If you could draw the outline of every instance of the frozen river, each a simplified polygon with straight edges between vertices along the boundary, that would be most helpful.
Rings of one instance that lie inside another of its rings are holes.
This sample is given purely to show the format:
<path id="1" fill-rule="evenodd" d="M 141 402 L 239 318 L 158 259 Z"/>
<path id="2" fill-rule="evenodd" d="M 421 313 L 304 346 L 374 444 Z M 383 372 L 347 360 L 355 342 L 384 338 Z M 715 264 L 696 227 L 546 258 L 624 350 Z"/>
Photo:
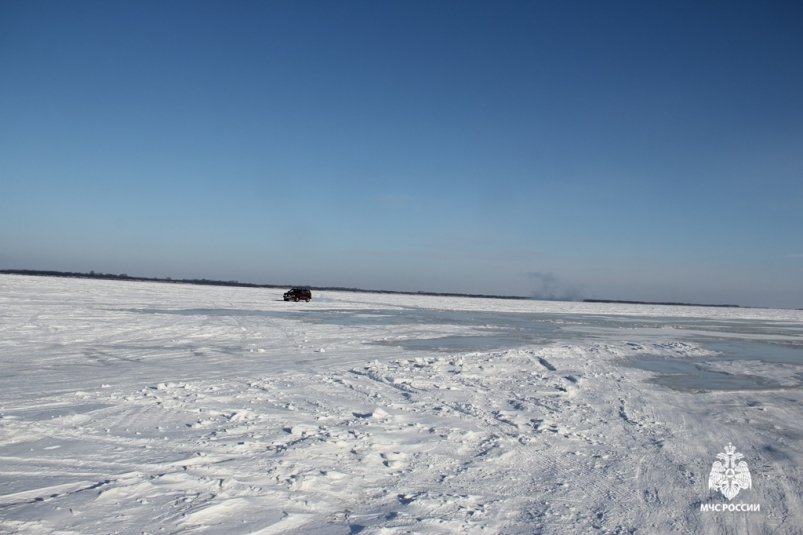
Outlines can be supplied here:
<path id="1" fill-rule="evenodd" d="M 328 292 L 315 293 L 312 303 L 284 303 L 279 290 L 0 276 L 0 533 L 585 533 L 594 529 L 615 533 L 794 533 L 803 530 L 801 506 L 803 322 L 802 311 L 569 303 Z M 710 467 L 729 442 L 738 449 L 751 469 L 752 484 L 732 500 L 709 488 Z M 760 504 L 760 512 L 705 512 L 701 504 Z"/>

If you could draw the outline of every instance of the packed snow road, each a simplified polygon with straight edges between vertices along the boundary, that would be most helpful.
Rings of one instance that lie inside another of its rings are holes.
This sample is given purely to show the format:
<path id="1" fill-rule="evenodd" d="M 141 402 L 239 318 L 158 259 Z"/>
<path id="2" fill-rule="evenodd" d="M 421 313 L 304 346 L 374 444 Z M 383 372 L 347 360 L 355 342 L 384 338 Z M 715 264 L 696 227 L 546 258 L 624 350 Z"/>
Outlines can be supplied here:
<path id="1" fill-rule="evenodd" d="M 543 302 L 324 292 L 308 303 L 285 303 L 279 290 L 0 276 L 0 533 L 334 533 L 799 533 L 803 531 L 801 382 L 803 378 L 803 312 Z M 713 463 L 731 443 L 749 468 L 752 482 L 731 500 L 708 485 Z"/>

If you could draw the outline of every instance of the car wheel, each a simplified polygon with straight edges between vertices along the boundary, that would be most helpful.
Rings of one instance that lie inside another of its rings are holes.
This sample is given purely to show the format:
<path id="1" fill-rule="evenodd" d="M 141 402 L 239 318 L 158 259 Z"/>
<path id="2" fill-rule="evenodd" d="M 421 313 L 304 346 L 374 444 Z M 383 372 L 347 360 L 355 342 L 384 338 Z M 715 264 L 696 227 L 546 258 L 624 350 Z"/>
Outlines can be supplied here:
<path id="1" fill-rule="evenodd" d="M 310 299 L 308 297 L 305 301 L 308 303 L 309 301 L 310 303 Z"/>

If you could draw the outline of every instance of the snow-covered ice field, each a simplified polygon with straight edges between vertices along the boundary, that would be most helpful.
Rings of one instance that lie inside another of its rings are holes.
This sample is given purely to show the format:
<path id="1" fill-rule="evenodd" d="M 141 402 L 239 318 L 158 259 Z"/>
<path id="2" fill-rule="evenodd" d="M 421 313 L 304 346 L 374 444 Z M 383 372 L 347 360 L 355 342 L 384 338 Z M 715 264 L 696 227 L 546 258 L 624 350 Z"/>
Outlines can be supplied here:
<path id="1" fill-rule="evenodd" d="M 25 534 L 188 533 L 270 534 L 275 533 L 803 533 L 803 410 L 803 311 L 568 303 L 327 292 L 315 293 L 312 303 L 284 303 L 279 290 L 0 276 L 0 532 Z M 745 457 L 753 482 L 731 501 L 707 487 L 712 464 L 729 442 Z M 701 512 L 702 504 L 760 504 L 760 511 Z"/>

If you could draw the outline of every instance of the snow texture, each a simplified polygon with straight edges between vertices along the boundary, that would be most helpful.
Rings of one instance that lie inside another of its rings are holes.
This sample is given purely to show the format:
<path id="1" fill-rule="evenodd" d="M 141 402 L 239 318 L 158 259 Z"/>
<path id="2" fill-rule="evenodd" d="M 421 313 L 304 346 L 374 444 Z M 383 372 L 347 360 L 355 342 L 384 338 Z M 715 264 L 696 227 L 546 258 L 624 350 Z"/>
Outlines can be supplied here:
<path id="1" fill-rule="evenodd" d="M 171 533 L 291 534 L 498 533 L 801 533 L 803 528 L 801 460 L 801 363 L 786 353 L 803 350 L 803 312 L 795 311 L 567 303 L 326 292 L 316 293 L 311 303 L 284 303 L 279 290 L 0 276 L 0 533 L 40 534 Z M 643 356 L 708 363 L 714 372 L 766 376 L 766 389 L 673 390 L 650 381 L 656 374 L 626 364 Z M 754 482 L 734 500 L 760 504 L 760 512 L 701 512 L 701 504 L 726 501 L 707 486 L 711 464 L 729 441 L 744 455 Z M 732 360 L 708 342 L 725 340 L 783 344 L 785 362 L 778 364 L 756 355 Z"/>

